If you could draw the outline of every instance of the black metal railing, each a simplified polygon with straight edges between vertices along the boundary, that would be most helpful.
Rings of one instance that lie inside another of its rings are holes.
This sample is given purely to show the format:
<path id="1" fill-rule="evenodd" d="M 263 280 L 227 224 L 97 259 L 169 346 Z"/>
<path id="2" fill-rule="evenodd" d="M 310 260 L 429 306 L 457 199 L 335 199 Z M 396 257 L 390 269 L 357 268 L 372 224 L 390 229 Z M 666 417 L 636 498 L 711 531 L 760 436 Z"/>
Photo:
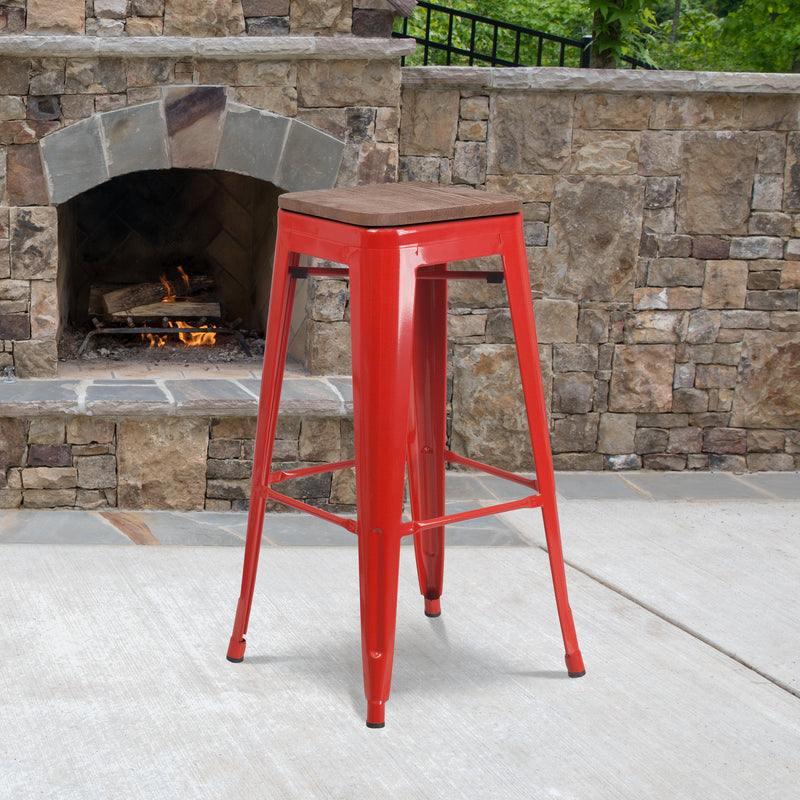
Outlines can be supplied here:
<path id="1" fill-rule="evenodd" d="M 570 66 L 586 68 L 590 66 L 591 36 L 573 39 L 425 2 L 417 2 L 417 11 L 409 18 L 403 18 L 393 36 L 399 38 L 414 38 L 419 46 L 417 55 L 411 58 L 415 65 L 484 65 L 509 67 L 526 66 Z M 633 68 L 655 69 L 651 65 L 630 57 L 622 57 Z M 402 64 L 408 63 L 404 56 Z"/>

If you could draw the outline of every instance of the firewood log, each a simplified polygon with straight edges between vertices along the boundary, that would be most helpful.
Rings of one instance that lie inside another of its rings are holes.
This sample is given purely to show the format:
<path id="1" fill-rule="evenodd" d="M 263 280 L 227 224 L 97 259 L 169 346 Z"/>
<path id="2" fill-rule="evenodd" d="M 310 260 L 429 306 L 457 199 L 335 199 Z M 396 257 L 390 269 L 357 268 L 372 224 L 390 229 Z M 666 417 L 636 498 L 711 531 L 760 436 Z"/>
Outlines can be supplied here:
<path id="1" fill-rule="evenodd" d="M 117 319 L 123 319 L 129 317 L 136 319 L 154 318 L 181 319 L 206 317 L 218 318 L 222 315 L 219 302 L 179 301 L 177 302 L 157 302 L 142 305 L 115 312 L 111 316 Z"/>
<path id="2" fill-rule="evenodd" d="M 119 312 L 145 305 L 158 302 L 168 295 L 167 287 L 161 282 L 133 284 L 129 286 L 107 290 L 101 292 L 106 314 L 117 316 Z M 211 289 L 214 285 L 214 280 L 211 276 L 203 275 L 190 276 L 188 288 L 182 280 L 170 280 L 173 295 L 183 298 Z"/>

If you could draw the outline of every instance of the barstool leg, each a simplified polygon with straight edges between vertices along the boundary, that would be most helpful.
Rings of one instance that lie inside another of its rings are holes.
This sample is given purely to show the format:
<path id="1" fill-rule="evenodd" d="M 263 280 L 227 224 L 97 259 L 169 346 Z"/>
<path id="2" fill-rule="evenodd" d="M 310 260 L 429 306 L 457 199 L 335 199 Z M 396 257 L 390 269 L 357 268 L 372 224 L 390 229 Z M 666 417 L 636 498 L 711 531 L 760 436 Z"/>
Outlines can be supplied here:
<path id="1" fill-rule="evenodd" d="M 535 327 L 531 292 L 521 224 L 519 234 L 503 255 L 503 263 L 527 416 L 531 437 L 539 491 L 542 499 L 542 511 L 551 572 L 560 624 L 566 653 L 565 657 L 569 676 L 579 677 L 585 674 L 582 656 L 579 650 L 572 612 L 569 605 L 555 493 L 555 484 L 544 393 L 541 378 L 541 371 Z"/>
<path id="2" fill-rule="evenodd" d="M 385 720 L 385 704 L 389 696 L 395 636 L 407 429 L 409 406 L 413 313 L 415 285 L 413 270 L 401 268 L 402 254 L 383 252 L 379 267 L 350 263 L 350 276 L 356 476 L 363 668 L 365 693 L 368 705 L 367 727 L 383 727 Z"/>
<path id="3" fill-rule="evenodd" d="M 289 252 L 286 243 L 279 235 L 275 255 L 262 375 L 252 477 L 241 591 L 227 657 L 229 661 L 238 662 L 243 661 L 246 644 L 244 637 L 248 626 L 260 550 L 266 502 L 267 481 L 270 471 L 291 320 L 292 306 L 295 294 L 296 280 L 291 274 L 291 268 L 300 263 L 298 254 Z"/>
<path id="4" fill-rule="evenodd" d="M 415 520 L 422 520 L 442 516 L 445 510 L 446 383 L 447 353 L 447 285 L 445 280 L 420 280 L 417 284 L 414 319 L 412 386 L 409 420 L 408 467 L 412 515 Z M 436 618 L 441 614 L 440 601 L 443 584 L 444 558 L 444 525 L 415 533 L 414 543 L 420 590 L 425 599 L 425 615 Z"/>

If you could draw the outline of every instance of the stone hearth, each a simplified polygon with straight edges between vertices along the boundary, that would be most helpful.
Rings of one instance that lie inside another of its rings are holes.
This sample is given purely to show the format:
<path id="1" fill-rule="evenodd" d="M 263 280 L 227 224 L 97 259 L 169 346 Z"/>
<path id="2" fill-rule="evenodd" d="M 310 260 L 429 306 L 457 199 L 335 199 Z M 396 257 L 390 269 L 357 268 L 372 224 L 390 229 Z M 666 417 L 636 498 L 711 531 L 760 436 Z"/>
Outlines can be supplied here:
<path id="1" fill-rule="evenodd" d="M 113 368 L 75 364 L 62 366 L 62 378 L 0 383 L 3 411 L 0 428 L 0 508 L 24 506 L 28 508 L 70 507 L 95 509 L 107 507 L 200 510 L 245 510 L 248 504 L 260 376 L 259 368 L 226 365 L 146 366 L 123 365 Z M 352 381 L 346 377 L 308 377 L 301 368 L 290 366 L 285 382 L 275 452 L 276 462 L 287 465 L 324 463 L 352 458 Z M 348 509 L 355 501 L 352 473 L 321 475 L 286 483 L 287 492 L 318 505 Z"/>

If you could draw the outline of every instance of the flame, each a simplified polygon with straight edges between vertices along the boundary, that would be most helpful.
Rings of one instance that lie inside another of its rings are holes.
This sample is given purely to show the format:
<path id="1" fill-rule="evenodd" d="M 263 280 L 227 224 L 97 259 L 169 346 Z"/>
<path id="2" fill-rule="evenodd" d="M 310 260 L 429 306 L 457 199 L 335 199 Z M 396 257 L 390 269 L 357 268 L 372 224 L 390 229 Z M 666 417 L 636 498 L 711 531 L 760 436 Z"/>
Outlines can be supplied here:
<path id="1" fill-rule="evenodd" d="M 194 326 L 182 321 L 168 321 L 166 327 L 180 329 L 187 328 L 198 327 L 209 330 L 179 333 L 177 338 L 186 346 L 213 346 L 216 342 L 216 333 L 206 325 L 198 326 Z M 142 334 L 143 341 L 149 341 L 149 348 L 159 348 L 165 346 L 171 334 L 154 334 Z"/>
<path id="2" fill-rule="evenodd" d="M 167 294 L 162 298 L 161 302 L 177 302 L 177 294 L 172 285 L 167 279 L 164 273 L 159 276 L 159 280 L 166 290 Z M 178 266 L 177 269 L 181 279 L 187 296 L 191 295 L 191 286 L 189 278 L 182 266 Z"/>
<path id="3" fill-rule="evenodd" d="M 186 290 L 186 294 L 189 295 L 191 292 L 191 287 L 189 278 L 183 269 L 182 266 L 178 266 L 177 269 L 183 281 Z"/>
<path id="4" fill-rule="evenodd" d="M 211 331 L 207 332 L 201 332 L 181 333 L 178 337 L 183 343 L 189 346 L 206 345 L 214 345 L 216 341 L 216 333 Z M 178 321 L 173 326 L 171 323 L 170 327 L 185 328 L 195 327 L 186 323 Z M 210 326 L 204 325 L 200 328 L 208 329 Z"/>
<path id="5" fill-rule="evenodd" d="M 165 288 L 167 293 L 161 302 L 176 302 L 176 295 L 172 288 L 171 284 L 169 282 L 166 278 L 164 274 L 162 274 L 159 279 L 162 284 Z"/>

